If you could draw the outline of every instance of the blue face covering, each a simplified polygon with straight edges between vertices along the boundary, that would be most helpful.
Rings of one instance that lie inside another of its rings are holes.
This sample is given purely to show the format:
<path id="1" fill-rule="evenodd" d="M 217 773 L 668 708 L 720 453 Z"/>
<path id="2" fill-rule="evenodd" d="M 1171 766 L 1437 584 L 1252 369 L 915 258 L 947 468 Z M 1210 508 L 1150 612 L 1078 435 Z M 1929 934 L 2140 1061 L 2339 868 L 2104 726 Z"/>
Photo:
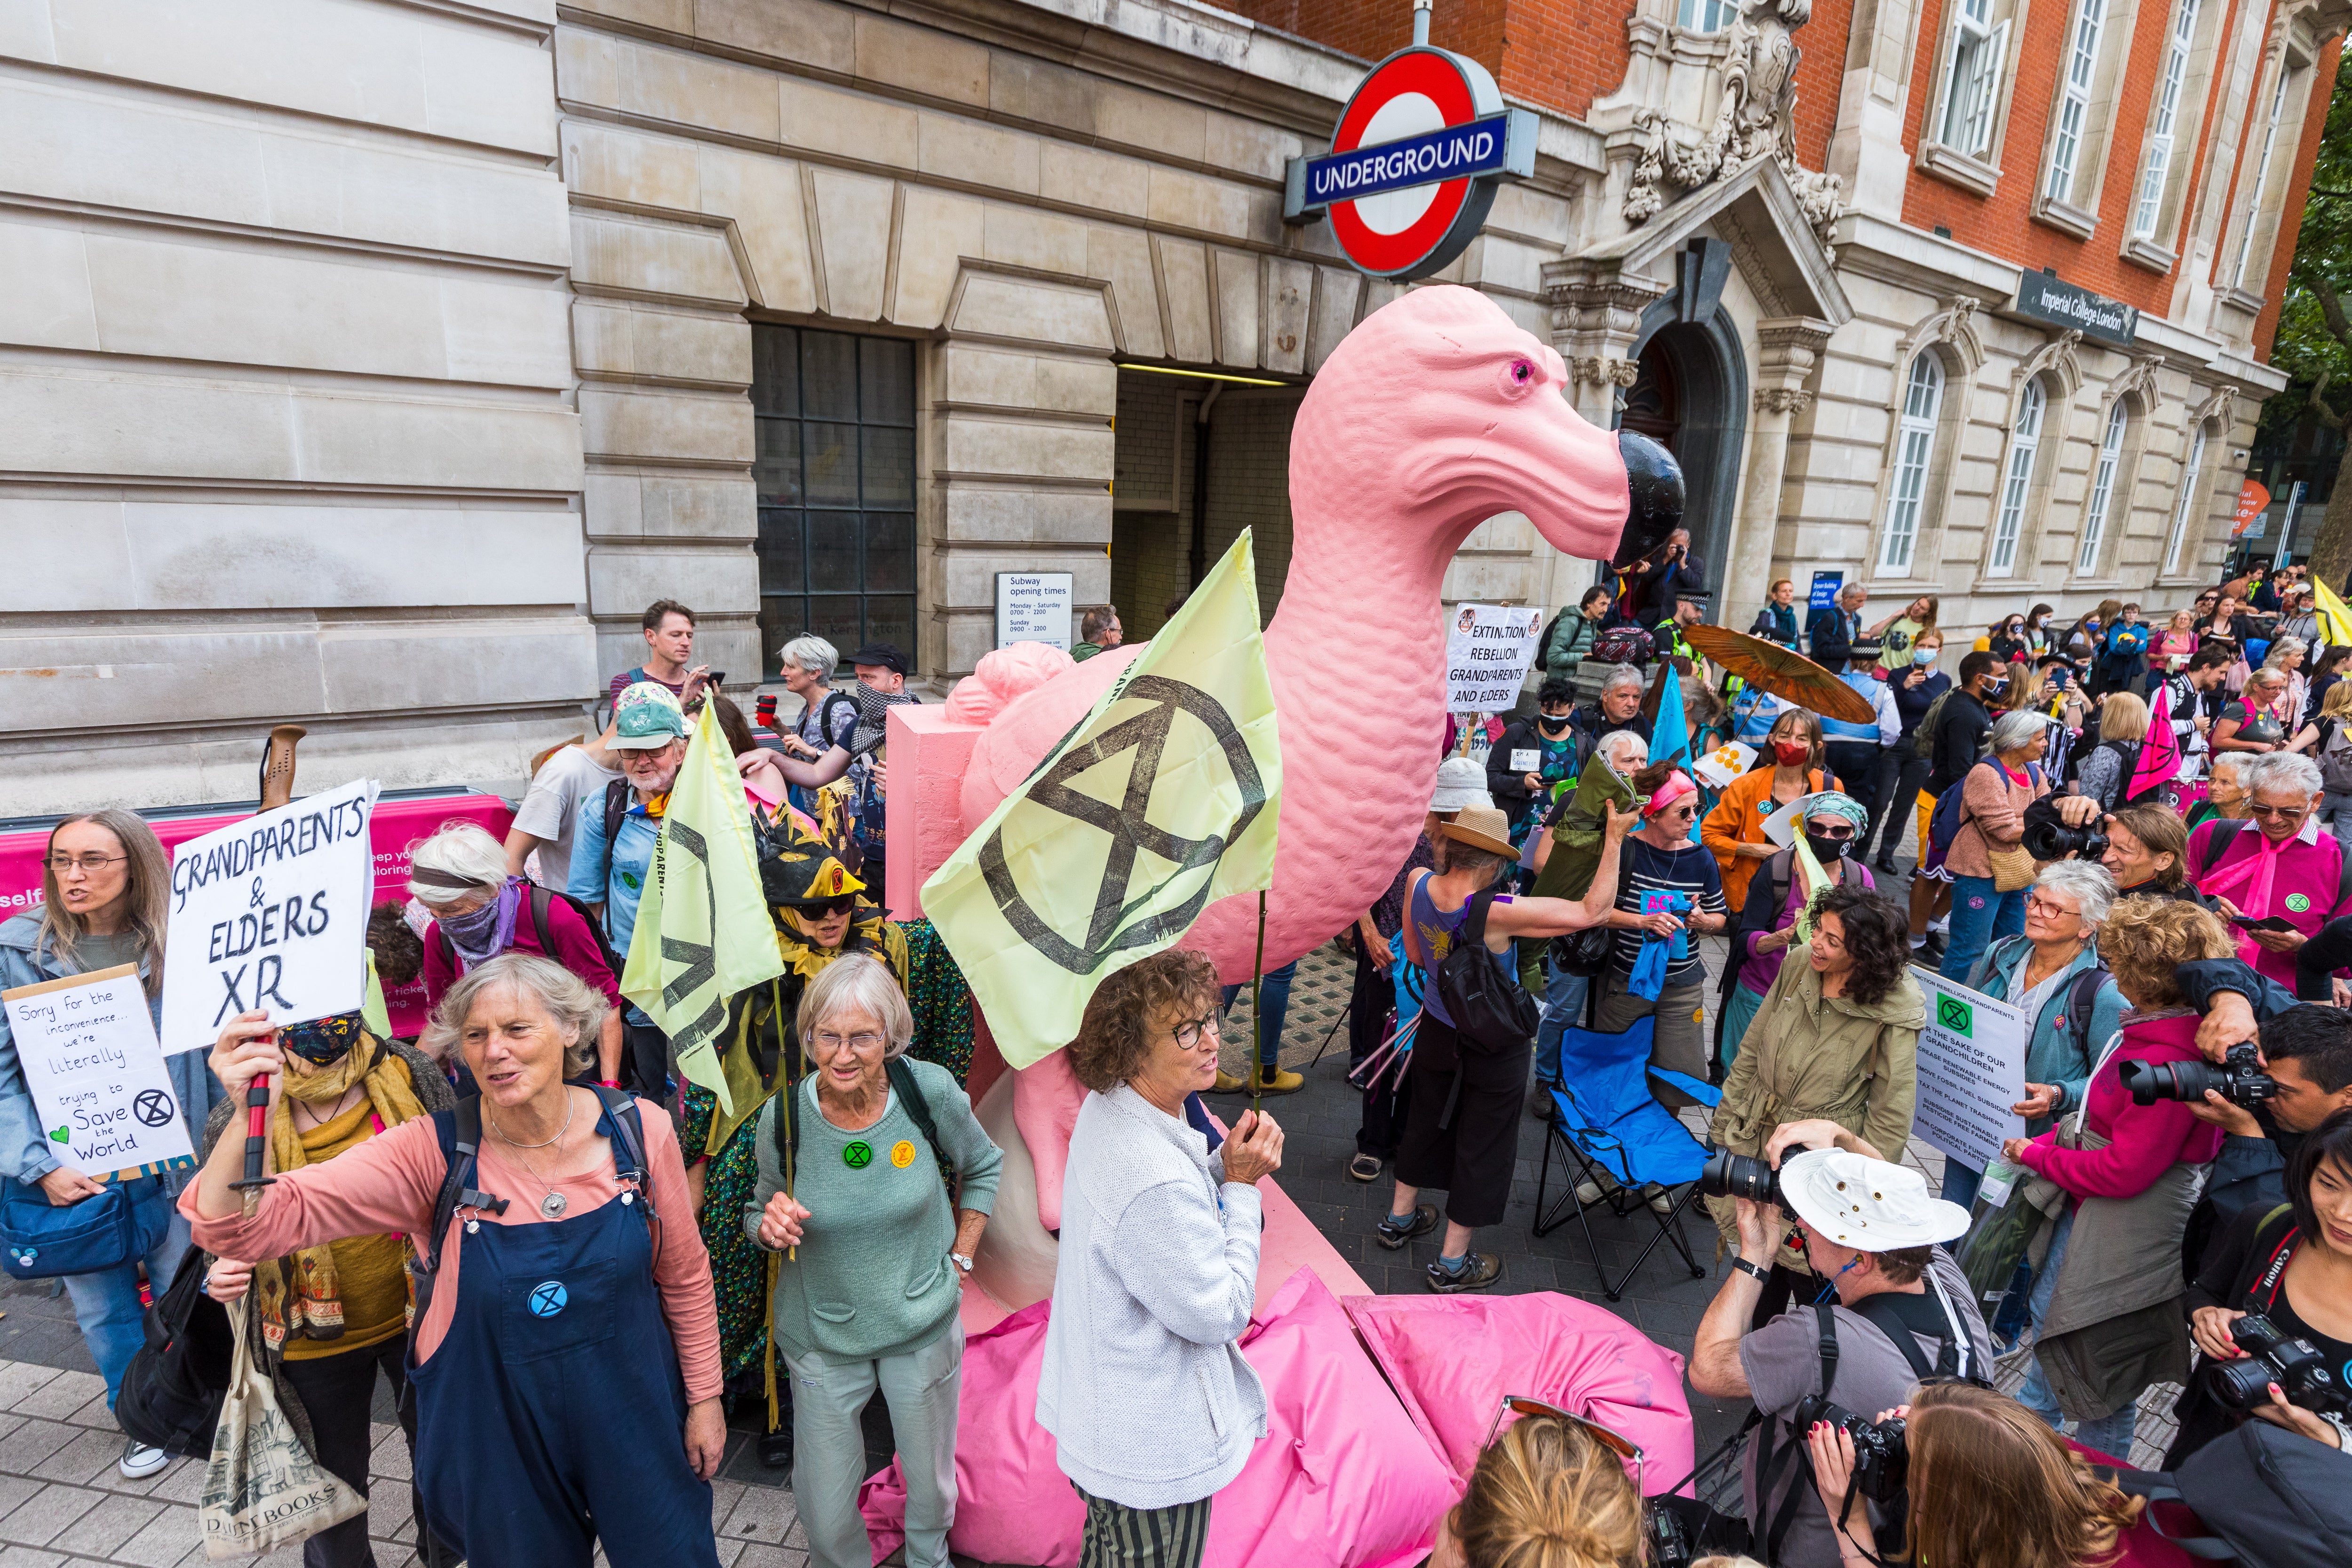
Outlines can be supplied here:
<path id="1" fill-rule="evenodd" d="M 1927 647 L 1914 647 L 1912 658 L 1915 664 L 1923 667 L 1930 666 L 1937 660 L 1938 650 Z"/>

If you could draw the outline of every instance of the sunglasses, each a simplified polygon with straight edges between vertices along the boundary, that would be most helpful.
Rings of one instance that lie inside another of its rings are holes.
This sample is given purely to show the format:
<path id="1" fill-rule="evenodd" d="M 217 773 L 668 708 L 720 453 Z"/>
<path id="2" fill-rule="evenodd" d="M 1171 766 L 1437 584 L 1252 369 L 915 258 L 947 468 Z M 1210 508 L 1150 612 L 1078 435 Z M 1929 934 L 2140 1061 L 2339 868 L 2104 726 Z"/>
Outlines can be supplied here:
<path id="1" fill-rule="evenodd" d="M 1643 1482 L 1644 1451 L 1629 1437 L 1600 1424 L 1544 1401 L 1525 1395 L 1506 1394 L 1500 1402 L 1480 1448 L 1490 1447 L 1503 1428 L 1505 1415 L 1556 1417 L 1577 1426 L 1633 1467 L 1637 1496 L 1646 1496 Z"/>
<path id="2" fill-rule="evenodd" d="M 799 912 L 805 918 L 814 920 L 828 919 L 854 911 L 857 900 L 854 895 L 845 895 L 816 902 L 798 905 Z"/>
<path id="3" fill-rule="evenodd" d="M 1808 825 L 1808 831 L 1817 836 L 1832 841 L 1850 840 L 1856 831 L 1851 823 L 1840 822 L 1827 826 Z"/>

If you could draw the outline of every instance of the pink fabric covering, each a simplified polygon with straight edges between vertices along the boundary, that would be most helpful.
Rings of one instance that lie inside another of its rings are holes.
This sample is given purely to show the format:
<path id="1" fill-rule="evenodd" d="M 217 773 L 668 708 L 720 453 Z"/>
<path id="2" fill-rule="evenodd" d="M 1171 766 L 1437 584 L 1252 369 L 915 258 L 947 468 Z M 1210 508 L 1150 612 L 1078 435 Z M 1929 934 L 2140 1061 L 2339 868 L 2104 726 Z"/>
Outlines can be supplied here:
<path id="1" fill-rule="evenodd" d="M 1630 1438 L 1644 1450 L 1644 1485 L 1653 1495 L 1676 1484 L 1693 1468 L 1695 1438 L 1684 1384 L 1684 1361 L 1603 1308 L 1557 1293 L 1502 1297 L 1371 1296 L 1349 1300 L 1348 1313 L 1423 1434 L 1465 1481 L 1500 1400 L 1507 1394 L 1531 1395 L 1588 1417 Z"/>
<path id="2" fill-rule="evenodd" d="M 1061 1197 L 1069 1144 L 1078 1111 L 1087 1092 L 1070 1068 L 1066 1051 L 1056 1051 L 1027 1068 L 1013 1069 L 1014 1120 L 1035 1167 L 1040 1220 L 1047 1230 L 1058 1231 L 1061 1226 Z"/>
<path id="3" fill-rule="evenodd" d="M 1436 1519 L 1457 1500 L 1461 1486 L 1363 1352 L 1340 1305 L 1312 1273 L 1301 1271 L 1286 1281 L 1244 1336 L 1241 1348 L 1267 1387 L 1270 1429 L 1238 1479 L 1215 1497 L 1205 1562 L 1213 1568 L 1382 1568 L 1416 1562 L 1433 1543 Z M 1055 1464 L 1053 1439 L 1033 1419 L 1049 1302 L 1023 1310 L 966 1345 L 957 1447 L 958 1510 L 949 1542 L 955 1552 L 985 1561 L 1064 1568 L 1077 1562 L 1084 1508 Z M 896 1460 L 861 1489 L 861 1502 L 877 1563 L 900 1544 L 905 1491 Z M 1149 1413 L 1139 1413 L 1138 1441 L 1150 1440 Z"/>

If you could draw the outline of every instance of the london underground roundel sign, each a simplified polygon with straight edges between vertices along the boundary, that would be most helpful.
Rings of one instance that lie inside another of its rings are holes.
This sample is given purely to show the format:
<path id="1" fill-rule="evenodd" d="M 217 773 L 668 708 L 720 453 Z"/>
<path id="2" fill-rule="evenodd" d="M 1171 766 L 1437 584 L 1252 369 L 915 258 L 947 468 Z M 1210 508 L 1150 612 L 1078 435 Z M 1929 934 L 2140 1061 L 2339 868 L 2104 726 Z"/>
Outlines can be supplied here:
<path id="1" fill-rule="evenodd" d="M 1341 251 L 1360 270 L 1374 277 L 1407 280 L 1431 276 L 1456 258 L 1482 227 L 1500 177 L 1532 174 L 1537 118 L 1528 110 L 1507 109 L 1490 74 L 1475 61 L 1437 47 L 1416 45 L 1386 58 L 1365 77 L 1340 114 L 1328 154 L 1291 160 L 1286 172 L 1286 220 L 1298 224 L 1326 214 Z"/>

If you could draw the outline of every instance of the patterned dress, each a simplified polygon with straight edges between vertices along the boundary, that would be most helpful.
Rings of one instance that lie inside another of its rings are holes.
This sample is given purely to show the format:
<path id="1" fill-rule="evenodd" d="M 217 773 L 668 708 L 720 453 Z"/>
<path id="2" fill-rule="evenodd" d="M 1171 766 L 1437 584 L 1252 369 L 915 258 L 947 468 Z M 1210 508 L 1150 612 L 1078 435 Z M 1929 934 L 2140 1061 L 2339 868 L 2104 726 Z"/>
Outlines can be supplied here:
<path id="1" fill-rule="evenodd" d="M 680 1146 L 691 1163 L 698 1152 L 708 1156 L 699 1227 L 710 1258 L 720 1336 L 722 1376 L 730 1381 L 761 1363 L 768 1345 L 768 1256 L 746 1235 L 740 1219 L 757 1187 L 755 1131 L 765 1095 L 747 1105 L 741 1094 L 735 1095 L 740 1120 L 731 1127 L 723 1125 L 715 1094 L 697 1085 L 681 1084 L 677 1118 Z M 905 986 L 909 968 L 906 933 L 869 903 L 861 902 L 859 915 L 839 949 L 816 949 L 776 915 L 779 946 L 787 967 L 772 998 L 760 990 L 751 993 L 754 1026 L 770 1016 L 782 1030 L 782 1045 L 768 1093 L 800 1077 L 798 1040 L 793 1022 L 804 984 L 832 962 L 848 952 L 864 952 L 886 961 Z M 750 1049 L 737 1026 L 740 1014 L 731 1013 L 722 1062 Z M 758 1063 L 737 1058 L 733 1077 L 759 1072 Z"/>

